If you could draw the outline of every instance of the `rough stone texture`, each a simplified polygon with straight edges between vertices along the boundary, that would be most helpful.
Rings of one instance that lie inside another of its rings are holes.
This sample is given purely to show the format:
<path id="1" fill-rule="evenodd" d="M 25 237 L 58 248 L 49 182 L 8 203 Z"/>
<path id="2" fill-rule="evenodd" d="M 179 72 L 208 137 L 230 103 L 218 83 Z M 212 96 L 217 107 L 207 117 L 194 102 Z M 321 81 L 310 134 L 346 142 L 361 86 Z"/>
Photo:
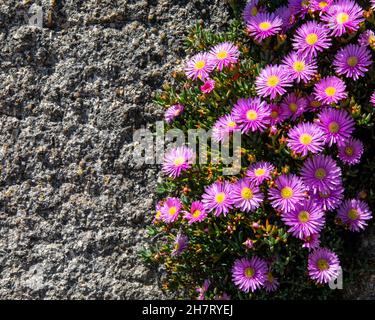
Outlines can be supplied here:
<path id="1" fill-rule="evenodd" d="M 154 200 L 153 194 L 157 178 L 157 168 L 135 165 L 132 156 L 132 132 L 143 125 L 157 120 L 162 114 L 152 102 L 152 92 L 157 89 L 183 56 L 182 41 L 187 29 L 199 18 L 215 29 L 224 25 L 228 18 L 229 8 L 220 0 L 195 1 L 175 0 L 128 1 L 124 0 L 96 0 L 39 1 L 44 13 L 43 30 L 28 25 L 28 11 L 34 1 L 2 0 L 0 4 L 0 155 L 0 298 L 65 299 L 163 298 L 157 282 L 158 274 L 142 265 L 137 253 L 147 242 L 145 238 L 145 225 L 151 221 L 150 213 Z"/>

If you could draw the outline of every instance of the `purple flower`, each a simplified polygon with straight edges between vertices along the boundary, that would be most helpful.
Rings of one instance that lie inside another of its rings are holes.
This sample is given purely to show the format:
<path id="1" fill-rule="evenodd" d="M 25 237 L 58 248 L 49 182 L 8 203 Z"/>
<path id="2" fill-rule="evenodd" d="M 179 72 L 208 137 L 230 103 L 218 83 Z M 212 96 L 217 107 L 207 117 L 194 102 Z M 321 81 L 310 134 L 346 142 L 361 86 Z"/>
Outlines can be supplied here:
<path id="1" fill-rule="evenodd" d="M 346 88 L 345 82 L 339 78 L 334 76 L 330 76 L 322 79 L 315 85 L 314 90 L 315 97 L 320 101 L 325 104 L 336 103 L 347 97 Z"/>
<path id="2" fill-rule="evenodd" d="M 196 291 L 199 295 L 198 294 L 197 300 L 204 300 L 205 298 L 205 294 L 208 290 L 211 284 L 211 281 L 209 279 L 205 279 L 207 280 L 204 280 L 202 287 L 198 287 L 196 290 Z"/>
<path id="3" fill-rule="evenodd" d="M 338 155 L 341 161 L 342 161 L 347 164 L 351 165 L 359 163 L 364 150 L 364 148 L 363 143 L 359 140 L 352 138 L 348 138 L 343 145 L 338 147 Z"/>
<path id="4" fill-rule="evenodd" d="M 269 105 L 270 109 L 270 115 L 269 119 L 270 123 L 272 126 L 282 122 L 283 121 L 287 119 L 289 115 L 285 111 L 281 106 L 273 103 L 272 103 Z"/>
<path id="5" fill-rule="evenodd" d="M 218 216 L 222 214 L 226 215 L 232 207 L 233 203 L 230 194 L 231 188 L 231 184 L 226 181 L 222 182 L 218 181 L 205 188 L 205 192 L 202 197 L 202 201 L 205 209 L 209 212 L 214 211 L 215 216 Z"/>
<path id="6" fill-rule="evenodd" d="M 341 49 L 337 54 L 334 59 L 333 64 L 335 68 L 337 74 L 344 75 L 349 78 L 356 80 L 364 76 L 372 62 L 371 54 L 370 50 L 363 46 L 353 44 L 349 44 L 349 45 Z"/>
<path id="7" fill-rule="evenodd" d="M 194 80 L 199 79 L 203 81 L 207 79 L 209 77 L 209 73 L 215 68 L 215 65 L 213 61 L 209 59 L 209 54 L 207 53 L 198 53 L 190 59 L 187 63 L 185 70 L 187 77 L 192 79 Z"/>
<path id="8" fill-rule="evenodd" d="M 276 16 L 278 16 L 282 21 L 282 32 L 286 32 L 295 24 L 296 20 L 295 16 L 290 14 L 290 10 L 288 6 L 282 6 L 278 8 L 277 8 L 275 12 L 274 12 Z"/>
<path id="9" fill-rule="evenodd" d="M 338 0 L 331 6 L 329 8 L 321 18 L 322 20 L 326 22 L 328 26 L 331 30 L 332 35 L 337 36 L 342 36 L 344 33 L 358 31 L 360 23 L 364 21 L 363 10 L 356 2 L 348 0 Z"/>
<path id="10" fill-rule="evenodd" d="M 313 193 L 324 192 L 335 189 L 341 185 L 341 169 L 331 157 L 326 155 L 315 155 L 305 161 L 301 170 L 301 175 L 304 183 Z"/>
<path id="11" fill-rule="evenodd" d="M 319 248 L 310 253 L 308 259 L 308 270 L 310 278 L 321 284 L 331 282 L 329 281 L 335 280 L 339 276 L 340 272 L 340 263 L 338 258 L 336 254 L 332 251 L 328 249 L 324 248 Z"/>
<path id="12" fill-rule="evenodd" d="M 310 123 L 300 123 L 289 131 L 288 138 L 288 147 L 293 151 L 302 156 L 306 156 L 310 152 L 314 154 L 318 153 L 323 150 L 324 143 L 323 132 L 317 125 Z"/>
<path id="13" fill-rule="evenodd" d="M 200 222 L 204 220 L 207 216 L 207 215 L 206 211 L 202 202 L 198 201 L 194 201 L 191 205 L 190 211 L 185 212 L 184 218 L 187 219 L 189 224 L 195 223 L 196 222 Z"/>
<path id="14" fill-rule="evenodd" d="M 370 102 L 375 108 L 375 90 L 371 96 L 370 101 Z"/>
<path id="15" fill-rule="evenodd" d="M 240 290 L 247 293 L 250 291 L 255 292 L 258 288 L 262 287 L 267 279 L 267 274 L 268 270 L 266 262 L 257 257 L 253 257 L 250 259 L 244 258 L 235 260 L 232 270 L 232 279 L 236 286 L 238 286 Z"/>
<path id="16" fill-rule="evenodd" d="M 204 83 L 200 88 L 203 93 L 207 93 L 207 94 L 213 91 L 215 87 L 215 81 L 211 79 L 207 79 Z"/>
<path id="17" fill-rule="evenodd" d="M 179 255 L 187 248 L 188 244 L 188 238 L 186 235 L 179 233 L 176 237 L 174 244 L 174 248 L 171 254 L 171 256 L 177 256 Z"/>
<path id="18" fill-rule="evenodd" d="M 231 195 L 232 200 L 235 207 L 245 212 L 249 212 L 253 211 L 258 208 L 263 201 L 264 197 L 263 193 L 260 190 L 258 186 L 251 182 L 251 179 L 245 178 L 238 181 L 232 186 Z"/>
<path id="19" fill-rule="evenodd" d="M 297 29 L 296 34 L 293 40 L 293 46 L 296 51 L 300 54 L 309 58 L 316 57 L 318 53 L 323 51 L 331 46 L 331 41 L 329 36 L 327 27 L 323 24 L 313 21 L 309 21 L 311 22 L 307 22 Z"/>
<path id="20" fill-rule="evenodd" d="M 303 114 L 303 113 L 307 108 L 307 103 L 308 103 L 306 98 L 298 96 L 297 94 L 293 92 L 294 93 L 289 93 L 283 100 L 281 104 L 281 107 L 288 118 L 290 117 L 293 120 L 297 120 L 297 118 Z"/>
<path id="21" fill-rule="evenodd" d="M 315 112 L 322 108 L 326 106 L 327 105 L 323 105 L 318 99 L 317 101 L 316 97 L 312 94 L 307 98 L 308 102 L 307 111 Z"/>
<path id="22" fill-rule="evenodd" d="M 304 242 L 302 246 L 303 248 L 307 248 L 310 250 L 318 248 L 320 245 L 320 235 L 318 232 L 317 234 L 313 234 L 307 237 L 305 237 Z"/>
<path id="23" fill-rule="evenodd" d="M 239 126 L 232 115 L 226 115 L 224 116 L 219 118 L 215 123 L 212 130 L 212 138 L 217 142 L 223 141 L 228 139 L 231 133 L 236 131 L 240 131 L 240 127 Z"/>
<path id="24" fill-rule="evenodd" d="M 355 199 L 345 200 L 341 205 L 338 210 L 337 216 L 342 222 L 348 226 L 350 231 L 358 232 L 364 229 L 367 225 L 366 221 L 372 219 L 372 214 L 368 206 L 364 201 Z"/>
<path id="25" fill-rule="evenodd" d="M 275 168 L 271 163 L 262 161 L 251 165 L 248 169 L 246 173 L 246 176 L 256 185 L 260 185 L 263 181 L 272 179 L 271 178 L 271 177 L 272 170 L 273 172 Z"/>
<path id="26" fill-rule="evenodd" d="M 247 21 L 247 29 L 249 33 L 256 41 L 260 42 L 266 38 L 274 35 L 281 31 L 281 27 L 283 23 L 281 19 L 277 16 L 272 13 L 261 12 L 263 13 L 259 13 L 255 16 L 250 17 Z"/>
<path id="27" fill-rule="evenodd" d="M 164 162 L 163 164 L 162 171 L 170 177 L 175 178 L 181 175 L 182 171 L 184 171 L 190 168 L 193 161 L 195 157 L 195 155 L 192 149 L 184 146 L 179 146 L 181 147 L 174 148 L 167 152 L 164 158 Z"/>
<path id="28" fill-rule="evenodd" d="M 258 98 L 251 98 L 247 99 L 239 99 L 232 110 L 232 114 L 235 120 L 239 125 L 243 133 L 258 131 L 263 131 L 269 123 L 270 109 L 266 102 L 262 101 Z"/>
<path id="29" fill-rule="evenodd" d="M 252 249 L 254 246 L 254 241 L 252 241 L 252 240 L 248 238 L 243 244 L 249 249 Z"/>
<path id="30" fill-rule="evenodd" d="M 359 37 L 358 42 L 358 44 L 362 46 L 366 46 L 375 47 L 375 33 L 371 30 L 366 30 L 366 31 L 362 33 Z"/>
<path id="31" fill-rule="evenodd" d="M 321 13 L 319 14 L 326 12 L 331 6 L 333 2 L 333 0 L 310 0 L 310 9 L 313 11 L 317 11 Z"/>
<path id="32" fill-rule="evenodd" d="M 277 178 L 275 182 L 275 186 L 269 189 L 269 199 L 271 202 L 272 207 L 279 210 L 283 213 L 287 213 L 293 210 L 295 210 L 297 205 L 302 202 L 305 198 L 306 188 L 301 179 L 295 175 L 291 174 L 292 175 L 282 175 Z"/>
<path id="33" fill-rule="evenodd" d="M 331 108 L 327 108 L 322 110 L 318 116 L 317 125 L 321 128 L 324 133 L 325 142 L 330 146 L 336 143 L 339 146 L 344 145 L 346 141 L 350 138 L 352 133 L 354 130 L 355 122 L 354 120 L 347 111 L 338 109 Z"/>
<path id="34" fill-rule="evenodd" d="M 175 104 L 177 105 L 173 105 L 166 110 L 164 115 L 165 119 L 165 121 L 169 124 L 184 111 L 184 106 L 180 104 Z"/>
<path id="35" fill-rule="evenodd" d="M 227 300 L 231 300 L 231 296 L 229 295 L 225 292 L 224 292 L 220 295 L 215 296 L 215 298 L 214 299 L 219 301 L 221 300 L 225 301 Z"/>
<path id="36" fill-rule="evenodd" d="M 285 87 L 290 87 L 292 84 L 292 79 L 285 67 L 277 65 L 269 65 L 261 71 L 260 75 L 256 79 L 256 88 L 257 92 L 260 96 L 265 98 L 269 96 L 272 99 L 276 98 L 279 95 L 283 95 L 286 91 Z"/>
<path id="37" fill-rule="evenodd" d="M 297 15 L 301 18 L 304 18 L 307 13 L 308 13 L 309 9 L 309 0 L 289 0 L 288 2 L 288 6 L 291 15 Z"/>
<path id="38" fill-rule="evenodd" d="M 311 198 L 318 204 L 326 211 L 331 211 L 337 208 L 341 203 L 344 197 L 344 189 L 341 183 L 340 185 L 336 186 L 335 189 L 322 192 L 313 193 L 312 191 L 310 194 Z"/>
<path id="39" fill-rule="evenodd" d="M 268 272 L 266 278 L 266 280 L 264 284 L 264 287 L 267 292 L 273 292 L 277 290 L 279 286 L 279 282 L 277 278 L 275 278 L 271 272 Z"/>
<path id="40" fill-rule="evenodd" d="M 177 220 L 178 217 L 182 207 L 182 203 L 181 203 L 180 199 L 172 197 L 168 198 L 167 198 L 160 210 L 161 210 L 161 220 L 167 223 L 171 223 Z"/>
<path id="41" fill-rule="evenodd" d="M 260 13 L 258 12 L 264 12 L 264 8 L 259 6 L 259 4 L 258 6 L 259 0 L 250 0 L 246 5 L 243 11 L 243 18 L 245 22 L 245 24 L 247 24 L 251 18 L 256 16 Z"/>
<path id="42" fill-rule="evenodd" d="M 284 223 L 289 227 L 288 232 L 294 236 L 300 239 L 304 239 L 307 237 L 320 232 L 324 226 L 325 222 L 324 212 L 323 212 L 322 208 L 311 200 L 305 200 L 298 204 L 295 209 L 287 213 L 282 214 L 281 217 Z"/>
<path id="43" fill-rule="evenodd" d="M 156 204 L 155 209 L 156 213 L 154 219 L 153 218 L 153 223 L 158 223 L 156 222 L 160 221 L 161 217 L 161 214 L 162 202 L 160 201 Z"/>
<path id="44" fill-rule="evenodd" d="M 220 71 L 225 67 L 227 67 L 233 64 L 237 63 L 239 55 L 240 54 L 237 46 L 230 42 L 225 42 L 219 44 L 215 46 L 211 49 L 209 54 L 209 58 L 215 66 Z"/>
<path id="45" fill-rule="evenodd" d="M 291 52 L 291 53 L 283 59 L 283 64 L 287 66 L 289 72 L 292 78 L 297 80 L 298 83 L 302 81 L 302 82 L 307 83 L 312 79 L 317 72 L 317 68 L 318 68 L 316 60 L 312 58 L 312 59 L 307 58 L 295 52 Z"/>

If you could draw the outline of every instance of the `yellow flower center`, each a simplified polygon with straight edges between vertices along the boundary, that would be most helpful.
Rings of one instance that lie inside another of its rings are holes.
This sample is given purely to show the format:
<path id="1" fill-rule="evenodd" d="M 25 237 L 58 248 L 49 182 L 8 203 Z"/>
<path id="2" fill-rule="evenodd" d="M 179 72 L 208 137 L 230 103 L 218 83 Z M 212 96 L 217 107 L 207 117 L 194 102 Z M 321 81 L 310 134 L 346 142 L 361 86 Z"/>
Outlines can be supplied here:
<path id="1" fill-rule="evenodd" d="M 282 198 L 286 199 L 290 199 L 293 195 L 293 191 L 292 188 L 288 187 L 284 187 L 281 191 L 281 194 Z"/>
<path id="2" fill-rule="evenodd" d="M 328 191 L 326 192 L 319 192 L 320 197 L 325 199 L 329 198 L 330 194 L 330 192 Z"/>
<path id="3" fill-rule="evenodd" d="M 254 172 L 255 176 L 258 177 L 263 176 L 265 173 L 265 169 L 261 168 L 257 168 L 259 169 L 255 169 Z"/>
<path id="4" fill-rule="evenodd" d="M 349 156 L 352 156 L 354 152 L 353 148 L 349 146 L 347 147 L 345 147 L 345 154 Z"/>
<path id="5" fill-rule="evenodd" d="M 305 63 L 302 61 L 296 61 L 295 63 L 294 61 L 293 68 L 294 70 L 298 72 L 301 72 L 305 70 Z"/>
<path id="6" fill-rule="evenodd" d="M 241 197 L 246 200 L 252 199 L 253 197 L 253 193 L 251 189 L 247 187 L 244 187 L 241 191 Z"/>
<path id="7" fill-rule="evenodd" d="M 305 133 L 301 135 L 299 139 L 300 143 L 302 143 L 304 145 L 309 145 L 312 141 L 313 139 L 311 135 Z"/>
<path id="8" fill-rule="evenodd" d="M 347 13 L 343 12 L 342 12 L 338 14 L 337 13 L 336 20 L 338 24 L 343 24 L 347 22 L 348 22 L 349 18 L 349 15 Z"/>
<path id="9" fill-rule="evenodd" d="M 200 70 L 204 68 L 205 66 L 205 62 L 204 60 L 200 60 L 196 62 L 195 65 L 195 69 Z"/>
<path id="10" fill-rule="evenodd" d="M 259 24 L 259 28 L 263 31 L 267 31 L 272 27 L 271 23 L 266 21 L 267 22 L 262 22 Z"/>
<path id="11" fill-rule="evenodd" d="M 279 116 L 279 113 L 278 112 L 274 110 L 274 111 L 271 112 L 271 116 L 274 120 L 275 119 Z"/>
<path id="12" fill-rule="evenodd" d="M 352 220 L 356 220 L 358 217 L 358 211 L 355 209 L 353 208 L 349 210 L 348 213 L 348 217 Z"/>
<path id="13" fill-rule="evenodd" d="M 258 14 L 258 10 L 257 7 L 254 6 L 251 10 L 251 14 L 252 16 L 256 16 Z"/>
<path id="14" fill-rule="evenodd" d="M 174 206 L 170 207 L 168 212 L 169 212 L 170 215 L 172 215 L 176 214 L 177 210 L 178 209 Z"/>
<path id="15" fill-rule="evenodd" d="M 289 106 L 290 111 L 294 112 L 292 113 L 296 112 L 296 111 L 298 107 L 296 103 L 290 103 Z"/>
<path id="16" fill-rule="evenodd" d="M 317 179 L 321 179 L 325 178 L 327 174 L 325 169 L 324 168 L 320 168 L 315 171 L 315 176 Z"/>
<path id="17" fill-rule="evenodd" d="M 327 7 L 328 5 L 329 4 L 325 1 L 320 1 L 318 5 L 320 9 L 323 9 Z"/>
<path id="18" fill-rule="evenodd" d="M 223 51 L 225 50 L 218 52 L 216 56 L 218 59 L 222 60 L 227 58 L 228 56 L 228 55 L 227 51 Z"/>
<path id="19" fill-rule="evenodd" d="M 160 219 L 161 215 L 161 211 L 160 210 L 156 212 L 155 218 L 156 220 Z"/>
<path id="20" fill-rule="evenodd" d="M 347 59 L 347 64 L 351 67 L 355 67 L 358 63 L 358 58 L 356 56 L 352 56 Z"/>
<path id="21" fill-rule="evenodd" d="M 309 213 L 306 211 L 302 211 L 298 214 L 298 218 L 301 223 L 305 223 L 309 221 Z"/>
<path id="22" fill-rule="evenodd" d="M 274 278 L 271 272 L 270 271 L 267 275 L 267 279 L 271 284 L 274 280 Z"/>
<path id="23" fill-rule="evenodd" d="M 222 193 L 218 193 L 215 197 L 215 201 L 219 204 L 223 203 L 226 198 L 225 193 L 221 192 Z"/>
<path id="24" fill-rule="evenodd" d="M 251 278 L 254 276 L 255 272 L 255 270 L 253 268 L 249 267 L 245 269 L 245 273 L 244 271 L 246 277 Z"/>
<path id="25" fill-rule="evenodd" d="M 199 210 L 195 210 L 192 215 L 194 218 L 198 218 L 201 214 L 201 211 Z"/>
<path id="26" fill-rule="evenodd" d="M 230 128 L 235 128 L 236 127 L 236 123 L 233 121 L 229 121 L 231 122 L 228 122 L 227 126 Z"/>
<path id="27" fill-rule="evenodd" d="M 321 103 L 319 101 L 315 100 L 313 100 L 313 102 L 312 100 L 310 104 L 313 108 L 317 108 L 321 106 Z"/>
<path id="28" fill-rule="evenodd" d="M 319 259 L 317 262 L 317 268 L 318 266 L 319 270 L 324 271 L 328 269 L 329 269 L 329 265 L 327 261 L 328 260 L 323 259 Z"/>
<path id="29" fill-rule="evenodd" d="M 279 84 L 280 80 L 279 76 L 273 75 L 269 77 L 267 81 L 267 85 L 270 87 L 275 87 Z"/>
<path id="30" fill-rule="evenodd" d="M 318 35 L 314 33 L 311 33 L 306 36 L 305 40 L 308 45 L 315 45 L 317 43 L 318 39 Z"/>
<path id="31" fill-rule="evenodd" d="M 180 166 L 185 163 L 185 161 L 184 157 L 179 157 L 175 159 L 174 162 L 173 162 L 175 166 Z"/>
<path id="32" fill-rule="evenodd" d="M 331 86 L 329 88 L 328 86 L 325 90 L 326 95 L 330 97 L 334 96 L 336 92 L 336 88 Z"/>
<path id="33" fill-rule="evenodd" d="M 334 121 L 330 123 L 328 127 L 330 133 L 337 133 L 339 131 L 339 127 L 340 128 L 338 123 Z"/>
<path id="34" fill-rule="evenodd" d="M 179 243 L 175 243 L 174 250 L 177 251 L 181 248 L 180 247 Z"/>
<path id="35" fill-rule="evenodd" d="M 247 110 L 246 117 L 247 119 L 251 121 L 252 121 L 256 120 L 258 116 L 256 111 L 254 110 L 249 110 L 248 112 Z"/>

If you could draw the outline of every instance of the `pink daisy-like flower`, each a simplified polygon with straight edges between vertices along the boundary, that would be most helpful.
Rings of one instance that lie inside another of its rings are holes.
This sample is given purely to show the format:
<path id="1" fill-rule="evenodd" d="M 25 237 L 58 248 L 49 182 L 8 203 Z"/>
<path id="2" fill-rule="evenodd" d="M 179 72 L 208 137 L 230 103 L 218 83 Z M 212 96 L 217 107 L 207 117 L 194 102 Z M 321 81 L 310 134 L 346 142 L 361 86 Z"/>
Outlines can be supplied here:
<path id="1" fill-rule="evenodd" d="M 232 268 L 232 279 L 235 285 L 239 287 L 240 290 L 247 293 L 251 290 L 253 292 L 262 287 L 267 279 L 267 274 L 268 270 L 266 262 L 261 259 L 257 257 L 253 257 L 250 259 L 244 258 L 236 260 Z"/>
<path id="2" fill-rule="evenodd" d="M 311 95 L 307 97 L 308 104 L 307 105 L 307 109 L 305 110 L 312 112 L 316 112 L 320 109 L 324 107 L 326 107 L 326 105 L 324 105 L 318 100 L 316 98 L 312 93 Z"/>
<path id="3" fill-rule="evenodd" d="M 321 14 L 327 11 L 331 6 L 333 2 L 333 0 L 310 0 L 310 10 L 314 11 L 318 11 Z"/>
<path id="4" fill-rule="evenodd" d="M 262 161 L 253 164 L 249 167 L 246 173 L 246 176 L 256 185 L 260 185 L 263 181 L 270 180 L 272 171 L 274 171 L 275 167 L 270 163 L 268 162 Z"/>
<path id="5" fill-rule="evenodd" d="M 305 237 L 304 242 L 302 245 L 303 248 L 307 248 L 310 250 L 318 248 L 320 245 L 320 235 L 318 232 L 317 234 L 313 234 L 309 236 Z"/>
<path id="6" fill-rule="evenodd" d="M 372 64 L 372 59 L 370 50 L 365 47 L 358 45 L 354 44 L 350 44 L 343 48 L 337 53 L 333 62 L 335 69 L 337 74 L 344 75 L 349 78 L 356 80 L 364 76 L 369 69 L 368 67 Z"/>
<path id="7" fill-rule="evenodd" d="M 263 193 L 260 190 L 258 186 L 251 182 L 251 179 L 245 178 L 238 181 L 232 185 L 231 196 L 234 206 L 239 209 L 245 212 L 249 212 L 253 211 L 258 208 L 263 201 L 264 197 Z"/>
<path id="8" fill-rule="evenodd" d="M 328 29 L 324 24 L 313 21 L 309 21 L 304 24 L 299 28 L 297 30 L 295 36 L 293 40 L 293 46 L 296 51 L 301 55 L 309 58 L 316 57 L 318 53 L 323 51 L 331 46 L 331 40 L 328 34 Z"/>
<path id="9" fill-rule="evenodd" d="M 235 120 L 239 125 L 242 132 L 245 133 L 257 131 L 264 131 L 266 127 L 269 123 L 270 109 L 267 103 L 263 101 L 259 98 L 250 98 L 246 99 L 239 99 L 233 108 L 232 113 Z"/>
<path id="10" fill-rule="evenodd" d="M 156 213 L 153 220 L 153 223 L 156 223 L 161 220 L 161 214 L 162 202 L 160 201 L 156 204 L 155 209 Z"/>
<path id="11" fill-rule="evenodd" d="M 308 261 L 308 270 L 310 278 L 316 281 L 321 284 L 331 282 L 329 281 L 335 280 L 339 276 L 340 272 L 340 263 L 338 258 L 336 254 L 332 251 L 328 249 L 324 248 L 318 248 L 309 254 Z"/>
<path id="12" fill-rule="evenodd" d="M 329 108 L 324 108 L 320 113 L 316 122 L 319 127 L 321 128 L 324 133 L 325 144 L 326 143 L 330 146 L 336 143 L 339 147 L 340 146 L 344 145 L 346 141 L 350 138 L 353 131 L 354 131 L 355 121 L 347 111 L 339 109 Z"/>
<path id="13" fill-rule="evenodd" d="M 307 237 L 320 232 L 323 229 L 325 222 L 324 212 L 323 212 L 322 208 L 310 200 L 304 200 L 304 201 L 296 205 L 296 208 L 288 213 L 281 214 L 281 218 L 286 225 L 289 226 L 288 232 L 294 236 L 300 239 L 304 239 Z"/>
<path id="14" fill-rule="evenodd" d="M 341 169 L 337 164 L 330 156 L 324 155 L 315 155 L 305 161 L 302 168 L 300 173 L 305 184 L 313 193 L 324 192 L 337 188 L 342 185 L 341 176 Z"/>
<path id="15" fill-rule="evenodd" d="M 310 196 L 316 203 L 322 207 L 324 211 L 331 211 L 335 209 L 341 204 L 343 199 L 344 199 L 344 189 L 342 185 L 342 184 L 339 185 L 334 188 L 336 189 L 328 190 L 327 190 L 323 192 L 319 192 L 315 193 L 314 192 L 310 192 Z"/>
<path id="16" fill-rule="evenodd" d="M 268 96 L 272 99 L 276 98 L 279 95 L 283 95 L 286 91 L 285 87 L 290 87 L 293 81 L 285 66 L 273 65 L 269 65 L 261 71 L 260 75 L 256 79 L 256 89 L 258 94 L 262 97 L 268 97 Z"/>
<path id="17" fill-rule="evenodd" d="M 183 111 L 184 110 L 184 106 L 180 104 L 175 104 L 177 105 L 173 105 L 166 110 L 164 115 L 165 121 L 169 124 L 174 121 L 174 119 L 180 115 Z"/>
<path id="18" fill-rule="evenodd" d="M 257 16 L 260 12 L 264 12 L 264 8 L 258 5 L 259 1 L 260 0 L 250 0 L 246 5 L 242 13 L 245 24 L 247 24 L 249 20 L 253 17 Z"/>
<path id="19" fill-rule="evenodd" d="M 195 223 L 196 222 L 200 222 L 204 220 L 207 216 L 207 215 L 206 211 L 202 202 L 198 201 L 195 201 L 191 204 L 190 211 L 185 212 L 184 218 L 187 219 L 189 224 Z"/>
<path id="20" fill-rule="evenodd" d="M 338 208 L 337 216 L 342 222 L 348 226 L 350 231 L 358 232 L 364 229 L 368 225 L 366 221 L 372 219 L 372 214 L 370 210 L 368 205 L 364 201 L 356 199 L 350 199 L 343 202 L 339 209 Z"/>
<path id="21" fill-rule="evenodd" d="M 202 197 L 202 201 L 205 209 L 209 212 L 214 211 L 215 216 L 220 216 L 221 214 L 226 215 L 233 207 L 233 202 L 231 198 L 231 184 L 226 181 L 222 182 L 218 181 L 205 188 L 205 192 Z"/>
<path id="22" fill-rule="evenodd" d="M 282 32 L 286 32 L 291 28 L 292 28 L 296 21 L 296 17 L 295 16 L 290 14 L 290 10 L 288 6 L 282 6 L 278 8 L 277 8 L 275 12 L 274 12 L 276 16 L 278 16 L 282 21 L 283 22 L 282 27 Z"/>
<path id="23" fill-rule="evenodd" d="M 268 272 L 266 278 L 266 280 L 264 284 L 264 287 L 267 292 L 273 292 L 277 290 L 279 286 L 279 282 L 277 278 L 275 278 L 271 272 Z"/>
<path id="24" fill-rule="evenodd" d="M 288 118 L 288 114 L 285 111 L 281 106 L 277 104 L 272 103 L 269 105 L 270 109 L 270 115 L 269 119 L 270 123 L 272 126 L 282 122 Z"/>
<path id="25" fill-rule="evenodd" d="M 288 2 L 288 6 L 291 15 L 297 15 L 301 18 L 304 18 L 308 12 L 310 7 L 310 5 L 309 0 L 289 0 Z"/>
<path id="26" fill-rule="evenodd" d="M 363 143 L 359 140 L 352 138 L 350 138 L 341 146 L 338 147 L 338 155 L 341 161 L 342 161 L 347 164 L 351 165 L 359 163 L 364 150 L 364 148 Z"/>
<path id="27" fill-rule="evenodd" d="M 177 256 L 181 254 L 188 246 L 188 238 L 186 235 L 179 233 L 176 237 L 175 239 L 173 251 L 171 252 L 171 256 Z"/>
<path id="28" fill-rule="evenodd" d="M 224 116 L 219 118 L 215 123 L 212 130 L 212 138 L 217 142 L 223 141 L 228 139 L 231 133 L 236 131 L 240 131 L 240 127 L 235 120 L 233 115 L 226 115 Z"/>
<path id="29" fill-rule="evenodd" d="M 371 95 L 370 102 L 375 108 L 375 90 L 374 93 Z"/>
<path id="30" fill-rule="evenodd" d="M 207 79 L 204 83 L 200 88 L 202 92 L 207 94 L 213 91 L 215 87 L 215 81 L 211 79 Z"/>
<path id="31" fill-rule="evenodd" d="M 291 53 L 283 59 L 283 64 L 287 66 L 288 70 L 290 73 L 292 78 L 295 79 L 298 83 L 301 82 L 308 83 L 313 77 L 317 72 L 317 68 L 318 68 L 316 60 L 307 58 L 295 52 L 291 52 Z"/>
<path id="32" fill-rule="evenodd" d="M 290 118 L 295 121 L 299 117 L 306 111 L 308 102 L 306 98 L 299 96 L 295 93 L 293 92 L 284 97 L 283 101 L 282 99 L 281 107 L 288 118 Z"/>
<path id="33" fill-rule="evenodd" d="M 188 147 L 184 146 L 179 146 L 181 147 L 174 148 L 169 151 L 165 154 L 163 166 L 162 171 L 170 177 L 175 178 L 181 175 L 182 172 L 190 168 L 193 161 L 195 157 L 195 155 L 192 149 Z"/>
<path id="34" fill-rule="evenodd" d="M 291 211 L 296 209 L 296 207 L 299 203 L 303 202 L 306 196 L 306 188 L 301 179 L 295 175 L 291 174 L 292 175 L 282 175 L 277 178 L 275 182 L 275 186 L 269 189 L 269 199 L 271 202 L 272 207 L 279 210 L 283 213 L 287 213 Z"/>
<path id="35" fill-rule="evenodd" d="M 192 79 L 194 80 L 199 79 L 203 81 L 207 79 L 208 78 L 210 73 L 215 67 L 215 66 L 214 62 L 210 59 L 208 58 L 210 57 L 208 53 L 198 53 L 190 59 L 187 63 L 185 70 L 187 77 Z"/>
<path id="36" fill-rule="evenodd" d="M 237 46 L 230 42 L 225 42 L 217 45 L 212 48 L 209 53 L 209 58 L 216 68 L 220 71 L 225 67 L 227 67 L 238 62 L 239 54 L 240 54 Z"/>
<path id="37" fill-rule="evenodd" d="M 339 0 L 329 7 L 329 8 L 321 18 L 324 22 L 325 21 L 330 29 L 333 36 L 342 36 L 344 33 L 358 31 L 360 23 L 364 21 L 363 13 L 363 9 L 355 2 L 350 0 Z"/>
<path id="38" fill-rule="evenodd" d="M 334 76 L 330 76 L 322 79 L 315 85 L 314 90 L 315 97 L 324 104 L 328 104 L 337 103 L 343 99 L 347 98 L 346 86 L 344 81 L 339 78 Z"/>
<path id="39" fill-rule="evenodd" d="M 370 30 L 367 30 L 361 34 L 358 40 L 358 44 L 362 46 L 366 46 L 375 47 L 375 35 L 374 31 Z"/>
<path id="40" fill-rule="evenodd" d="M 177 220 L 182 207 L 182 204 L 179 198 L 170 197 L 168 198 L 167 198 L 160 210 L 161 210 L 161 217 L 160 215 L 161 220 L 167 223 L 172 223 Z"/>
<path id="41" fill-rule="evenodd" d="M 323 150 L 324 142 L 323 132 L 317 125 L 310 123 L 300 123 L 289 131 L 288 136 L 288 141 L 287 146 L 293 151 L 302 156 L 306 156 L 310 152 L 314 154 L 318 153 Z"/>
<path id="42" fill-rule="evenodd" d="M 211 285 L 211 281 L 209 279 L 205 279 L 203 283 L 202 287 L 198 287 L 196 290 L 196 291 L 199 295 L 198 294 L 197 300 L 203 300 L 205 299 L 205 295 Z"/>
<path id="43" fill-rule="evenodd" d="M 256 15 L 257 16 L 250 17 L 247 21 L 247 29 L 249 33 L 256 41 L 260 42 L 264 39 L 268 37 L 272 36 L 280 32 L 283 24 L 282 20 L 278 16 L 274 15 L 276 14 L 263 12 Z"/>

